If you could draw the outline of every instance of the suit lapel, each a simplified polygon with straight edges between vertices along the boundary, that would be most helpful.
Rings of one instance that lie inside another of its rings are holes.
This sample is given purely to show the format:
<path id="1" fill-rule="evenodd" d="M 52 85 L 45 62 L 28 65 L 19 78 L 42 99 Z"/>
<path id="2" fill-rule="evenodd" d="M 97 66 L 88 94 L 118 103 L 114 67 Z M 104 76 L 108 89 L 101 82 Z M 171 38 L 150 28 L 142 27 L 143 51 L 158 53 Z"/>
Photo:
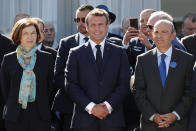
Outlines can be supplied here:
<path id="1" fill-rule="evenodd" d="M 153 50 L 152 60 L 148 60 L 151 61 L 152 66 L 151 64 L 151 66 L 153 71 L 155 75 L 155 80 L 158 82 L 159 86 L 157 87 L 161 87 L 162 90 L 162 85 L 161 78 L 158 66 L 157 52 L 157 49 L 156 48 L 154 49 Z"/>
<path id="2" fill-rule="evenodd" d="M 37 56 L 35 65 L 33 70 L 34 72 L 35 73 L 36 76 L 36 79 L 39 79 L 38 76 L 39 78 L 39 75 L 36 75 L 37 74 L 38 74 L 42 71 L 40 69 L 42 68 L 39 66 L 43 66 L 41 65 L 37 65 L 42 62 L 39 60 L 41 60 L 40 56 L 41 58 L 39 50 L 36 51 Z"/>
<path id="3" fill-rule="evenodd" d="M 90 42 L 88 42 L 84 44 L 86 48 L 86 53 L 85 51 L 86 55 L 86 59 L 87 58 L 89 62 L 92 66 L 96 72 L 97 76 L 98 74 L 98 70 L 95 59 L 92 49 Z"/>
<path id="4" fill-rule="evenodd" d="M 42 43 L 40 50 L 45 51 L 45 47 Z"/>
<path id="5" fill-rule="evenodd" d="M 16 63 L 16 67 L 17 75 L 16 73 L 15 77 L 17 77 L 17 78 L 20 82 L 23 74 L 23 69 L 20 65 L 17 59 L 17 53 L 16 55 L 16 59 L 14 60 L 17 60 L 13 63 Z"/>
<path id="6" fill-rule="evenodd" d="M 105 40 L 105 45 L 103 55 L 103 62 L 102 73 L 104 73 L 106 68 L 106 66 L 109 60 L 111 53 L 111 48 L 110 44 L 108 44 Z"/>
<path id="7" fill-rule="evenodd" d="M 171 81 L 174 76 L 175 78 L 175 71 L 177 67 L 178 66 L 174 67 L 171 67 L 169 63 L 169 67 L 168 74 L 166 80 L 165 87 L 167 87 L 167 85 L 171 82 L 173 81 Z M 176 49 L 174 48 L 172 48 L 172 54 L 170 63 L 173 62 L 177 63 L 178 65 L 179 61 L 178 56 L 177 57 Z"/>
<path id="8" fill-rule="evenodd" d="M 79 34 L 78 32 L 75 36 L 75 40 L 78 47 L 79 44 Z"/>

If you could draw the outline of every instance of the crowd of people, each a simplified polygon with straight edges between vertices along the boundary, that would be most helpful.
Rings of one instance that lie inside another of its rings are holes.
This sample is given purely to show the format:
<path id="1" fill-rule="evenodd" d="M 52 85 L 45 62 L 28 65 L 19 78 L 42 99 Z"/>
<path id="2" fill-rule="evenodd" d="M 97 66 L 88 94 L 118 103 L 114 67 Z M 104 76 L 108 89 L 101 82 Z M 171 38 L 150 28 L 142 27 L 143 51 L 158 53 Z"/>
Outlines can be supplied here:
<path id="1" fill-rule="evenodd" d="M 95 9 L 92 5 L 84 4 L 77 9 L 74 20 L 77 28 L 77 33 L 61 39 L 58 45 L 55 41 L 55 30 L 53 24 L 36 17 L 32 17 L 27 14 L 20 14 L 16 15 L 11 35 L 11 40 L 0 34 L 0 60 L 1 64 L 0 73 L 0 113 L 2 117 L 0 124 L 1 131 L 110 131 L 196 131 L 196 126 L 194 123 L 196 119 L 196 68 L 194 65 L 196 58 L 196 14 L 189 13 L 183 17 L 182 34 L 176 35 L 174 21 L 171 15 L 163 11 L 157 11 L 153 9 L 144 9 L 140 14 L 138 22 L 139 28 L 132 27 L 131 16 L 123 19 L 121 30 L 124 36 L 119 36 L 109 32 L 109 26 L 116 20 L 116 15 L 110 11 L 105 5 L 98 5 Z"/>

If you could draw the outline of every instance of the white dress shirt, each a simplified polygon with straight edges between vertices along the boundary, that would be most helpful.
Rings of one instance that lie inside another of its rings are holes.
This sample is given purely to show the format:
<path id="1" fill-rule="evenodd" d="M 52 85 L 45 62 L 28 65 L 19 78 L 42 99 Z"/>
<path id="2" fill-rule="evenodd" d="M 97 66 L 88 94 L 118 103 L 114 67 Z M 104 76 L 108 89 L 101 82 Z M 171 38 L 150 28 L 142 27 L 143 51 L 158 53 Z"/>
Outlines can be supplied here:
<path id="1" fill-rule="evenodd" d="M 166 77 L 167 77 L 169 69 L 170 61 L 171 61 L 172 51 L 172 46 L 170 46 L 170 47 L 164 54 L 166 55 L 165 59 L 166 69 Z M 157 47 L 157 53 L 158 67 L 160 65 L 161 61 L 161 55 L 164 53 L 161 53 L 158 49 Z M 177 120 L 180 120 L 180 116 L 178 115 L 176 111 L 171 112 L 177 116 Z M 155 114 L 153 114 L 150 118 L 150 120 L 153 120 Z"/>
<path id="2" fill-rule="evenodd" d="M 97 48 L 95 47 L 97 44 L 90 39 L 89 38 L 89 42 L 90 42 L 93 53 L 93 54 L 96 60 L 96 56 Z M 93 108 L 96 104 L 94 102 L 90 102 L 86 107 L 85 110 L 90 114 L 92 114 L 92 110 Z M 111 114 L 111 113 L 113 109 L 110 104 L 106 101 L 104 101 L 104 105 L 105 104 L 107 108 L 109 113 Z M 99 45 L 101 45 L 100 49 L 102 54 L 102 59 L 103 57 L 103 55 L 105 43 L 105 38 Z"/>
<path id="3" fill-rule="evenodd" d="M 84 39 L 86 36 L 79 32 L 79 45 L 81 45 L 85 43 L 85 40 Z"/>
<path id="4" fill-rule="evenodd" d="M 37 48 L 39 49 L 37 50 L 41 50 L 41 48 L 43 43 L 40 43 Z"/>
<path id="5" fill-rule="evenodd" d="M 168 73 L 169 67 L 169 65 L 171 60 L 172 52 L 172 45 L 164 54 L 166 55 L 165 59 L 166 69 L 166 78 Z M 161 53 L 158 49 L 157 47 L 157 53 L 158 67 L 160 65 L 161 61 L 161 55 L 164 53 Z"/>

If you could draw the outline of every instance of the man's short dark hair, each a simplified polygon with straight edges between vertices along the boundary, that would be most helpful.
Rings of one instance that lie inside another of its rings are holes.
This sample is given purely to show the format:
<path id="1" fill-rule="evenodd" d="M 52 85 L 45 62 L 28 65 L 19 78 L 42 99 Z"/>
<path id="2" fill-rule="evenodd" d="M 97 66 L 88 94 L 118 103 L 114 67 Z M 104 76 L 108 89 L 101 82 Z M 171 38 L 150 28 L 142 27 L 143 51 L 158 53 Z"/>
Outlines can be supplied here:
<path id="1" fill-rule="evenodd" d="M 107 13 L 108 12 L 102 9 L 95 8 L 94 10 L 90 11 L 86 17 L 85 22 L 88 26 L 88 19 L 91 15 L 94 16 L 104 16 L 106 19 L 106 24 L 109 24 L 109 14 Z"/>
<path id="2" fill-rule="evenodd" d="M 196 13 L 187 13 L 183 18 L 183 24 L 184 22 L 188 17 L 192 22 L 196 22 Z"/>
<path id="3" fill-rule="evenodd" d="M 88 4 L 83 4 L 85 5 L 81 5 L 77 10 L 77 11 L 81 11 L 90 10 L 90 11 L 94 9 L 94 7 L 93 6 Z"/>

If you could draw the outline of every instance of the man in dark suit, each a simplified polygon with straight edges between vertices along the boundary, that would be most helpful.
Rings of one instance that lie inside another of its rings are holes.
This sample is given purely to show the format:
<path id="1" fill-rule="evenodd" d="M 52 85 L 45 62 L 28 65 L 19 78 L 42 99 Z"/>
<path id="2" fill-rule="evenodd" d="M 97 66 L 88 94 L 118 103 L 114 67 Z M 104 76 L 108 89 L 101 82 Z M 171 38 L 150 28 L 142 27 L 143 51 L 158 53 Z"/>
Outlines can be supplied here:
<path id="1" fill-rule="evenodd" d="M 193 70 L 192 70 L 194 62 L 193 56 L 172 46 L 172 41 L 176 35 L 173 23 L 167 20 L 161 20 L 156 22 L 153 29 L 153 39 L 157 47 L 150 51 L 139 56 L 137 61 L 135 75 L 135 97 L 136 103 L 142 114 L 141 123 L 141 131 L 155 131 L 159 130 L 164 131 L 187 131 L 187 113 L 191 105 L 191 99 L 188 94 L 190 90 L 191 79 Z"/>
<path id="2" fill-rule="evenodd" d="M 188 131 L 195 131 L 196 129 L 196 123 L 195 125 L 196 117 L 196 64 L 195 64 L 193 69 L 194 71 L 192 79 L 191 88 L 190 94 L 193 98 L 192 104 L 189 114 L 189 121 L 188 126 L 189 124 L 188 128 Z"/>
<path id="3" fill-rule="evenodd" d="M 54 103 L 53 110 L 57 113 L 59 120 L 61 118 L 63 131 L 69 131 L 70 129 L 72 115 L 73 109 L 73 102 L 70 98 L 68 94 L 65 90 L 65 79 L 64 72 L 66 65 L 67 59 L 69 54 L 69 50 L 74 47 L 84 44 L 87 40 L 88 42 L 88 32 L 86 31 L 85 24 L 85 18 L 88 13 L 92 10 L 93 10 L 93 6 L 86 4 L 78 8 L 76 12 L 76 16 L 75 16 L 74 20 L 77 26 L 78 33 L 75 34 L 62 39 L 60 41 L 57 57 L 55 68 L 55 88 L 56 86 L 59 90 L 55 98 Z"/>
<path id="4" fill-rule="evenodd" d="M 192 81 L 191 92 L 191 96 L 193 96 L 193 101 L 192 106 L 190 110 L 189 117 L 190 117 L 189 120 L 189 130 L 187 131 L 195 131 L 196 129 L 196 123 L 195 125 L 196 117 L 196 98 L 195 100 L 196 96 L 196 65 L 194 68 L 194 73 Z M 193 54 L 195 60 L 196 62 L 196 43 L 195 45 L 196 41 L 196 34 L 191 34 L 193 35 L 186 36 L 181 39 L 181 41 L 184 45 L 189 53 Z"/>
<path id="5" fill-rule="evenodd" d="M 196 33 L 196 13 L 187 13 L 183 18 L 183 22 L 181 27 L 182 33 L 183 34 L 178 35 L 178 38 L 181 40 L 183 37 L 191 35 Z"/>
<path id="6" fill-rule="evenodd" d="M 108 30 L 109 26 L 109 22 L 108 13 L 101 9 L 94 9 L 87 15 L 86 20 L 86 27 L 88 32 L 90 36 L 90 41 L 82 45 L 74 48 L 70 50 L 67 66 L 65 71 L 66 73 L 66 88 L 70 94 L 74 101 L 75 105 L 72 122 L 72 127 L 74 131 L 122 131 L 125 125 L 123 111 L 123 100 L 126 96 L 128 92 L 130 75 L 129 68 L 128 59 L 124 50 L 119 46 L 112 44 L 105 40 Z"/>
<path id="7" fill-rule="evenodd" d="M 195 64 L 193 69 L 194 71 L 192 79 L 191 89 L 190 94 L 193 98 L 192 104 L 189 114 L 189 121 L 188 126 L 189 124 L 188 129 L 188 131 L 195 131 L 196 129 L 196 123 L 195 125 L 196 117 L 196 66 Z"/>
<path id="8" fill-rule="evenodd" d="M 15 51 L 16 47 L 15 47 L 13 43 L 12 45 L 12 41 L 6 37 L 4 35 L 0 34 L 0 47 L 1 45 L 0 50 L 0 62 L 1 64 L 4 55 L 13 51 Z M 3 107 L 5 103 L 3 101 L 2 94 L 0 91 L 0 115 L 1 113 L 0 118 L 1 116 L 0 121 L 0 130 L 2 131 L 6 130 L 4 128 L 4 123 L 2 119 L 2 117 Z"/>

